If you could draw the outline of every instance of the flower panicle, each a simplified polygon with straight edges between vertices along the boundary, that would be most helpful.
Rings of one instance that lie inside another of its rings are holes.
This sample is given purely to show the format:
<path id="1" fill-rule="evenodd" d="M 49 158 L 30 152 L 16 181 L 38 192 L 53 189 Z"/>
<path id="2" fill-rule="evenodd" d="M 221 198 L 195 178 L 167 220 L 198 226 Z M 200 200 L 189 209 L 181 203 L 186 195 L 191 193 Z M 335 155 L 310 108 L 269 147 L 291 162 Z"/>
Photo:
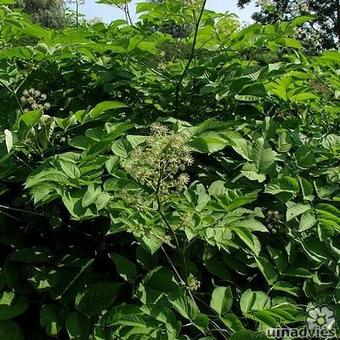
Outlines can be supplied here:
<path id="1" fill-rule="evenodd" d="M 185 131 L 177 132 L 172 131 L 167 127 L 159 123 L 152 123 L 150 130 L 150 134 L 143 145 L 139 145 L 131 152 L 130 156 L 123 165 L 126 171 L 138 182 L 145 187 L 146 191 L 159 195 L 162 200 L 166 200 L 171 194 L 182 192 L 190 182 L 190 177 L 185 171 L 187 167 L 192 165 L 194 162 L 191 149 L 188 144 L 190 137 Z"/>

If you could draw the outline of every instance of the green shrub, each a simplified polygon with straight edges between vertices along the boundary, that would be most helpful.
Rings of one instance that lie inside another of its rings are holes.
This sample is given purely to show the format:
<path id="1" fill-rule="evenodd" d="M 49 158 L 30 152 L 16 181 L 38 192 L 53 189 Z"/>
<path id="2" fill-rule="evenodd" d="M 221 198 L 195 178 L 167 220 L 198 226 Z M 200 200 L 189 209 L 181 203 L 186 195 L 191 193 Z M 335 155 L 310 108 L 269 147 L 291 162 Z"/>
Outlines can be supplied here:
<path id="1" fill-rule="evenodd" d="M 339 148 L 339 53 L 331 50 L 314 57 L 306 57 L 301 51 L 301 44 L 292 38 L 295 28 L 309 18 L 264 26 L 257 24 L 241 29 L 233 17 L 183 5 L 182 1 L 169 0 L 164 3 L 139 3 L 137 9 L 141 17 L 134 27 L 120 20 L 107 25 L 99 23 L 56 31 L 43 29 L 5 6 L 9 1 L 1 1 L 0 97 L 2 101 L 0 159 L 0 339 L 199 339 L 263 339 L 266 328 L 305 325 L 306 309 L 323 305 L 336 312 L 339 304 Z M 165 17 L 167 22 L 192 23 L 190 36 L 179 38 L 152 28 L 160 26 Z"/>

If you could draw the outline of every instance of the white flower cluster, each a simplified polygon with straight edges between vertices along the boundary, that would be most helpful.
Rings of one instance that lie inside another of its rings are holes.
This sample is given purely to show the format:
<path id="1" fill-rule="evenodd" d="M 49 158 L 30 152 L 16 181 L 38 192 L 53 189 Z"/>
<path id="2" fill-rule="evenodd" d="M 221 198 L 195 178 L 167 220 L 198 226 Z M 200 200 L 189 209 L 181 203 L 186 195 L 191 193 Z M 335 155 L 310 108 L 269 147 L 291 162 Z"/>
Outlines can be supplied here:
<path id="1" fill-rule="evenodd" d="M 275 5 L 274 4 L 272 0 L 259 0 L 258 2 L 261 7 L 265 8 L 271 6 Z"/>
<path id="2" fill-rule="evenodd" d="M 301 1 L 300 5 L 299 3 L 299 8 L 301 12 L 301 14 L 309 12 L 309 5 L 307 1 Z"/>
<path id="3" fill-rule="evenodd" d="M 20 99 L 22 104 L 27 106 L 25 109 L 26 112 L 32 110 L 39 110 L 43 112 L 50 109 L 51 105 L 50 103 L 46 102 L 47 98 L 47 95 L 38 90 L 31 88 L 31 89 L 23 91 L 23 95 Z"/>
<path id="4" fill-rule="evenodd" d="M 124 164 L 124 169 L 142 185 L 158 195 L 164 201 L 170 194 L 183 191 L 189 182 L 190 178 L 185 172 L 186 167 L 192 165 L 194 160 L 191 154 L 191 149 L 188 144 L 189 136 L 184 132 L 175 132 L 171 131 L 165 126 L 155 122 L 151 127 L 151 133 L 143 146 L 139 146 L 132 152 L 130 156 Z"/>

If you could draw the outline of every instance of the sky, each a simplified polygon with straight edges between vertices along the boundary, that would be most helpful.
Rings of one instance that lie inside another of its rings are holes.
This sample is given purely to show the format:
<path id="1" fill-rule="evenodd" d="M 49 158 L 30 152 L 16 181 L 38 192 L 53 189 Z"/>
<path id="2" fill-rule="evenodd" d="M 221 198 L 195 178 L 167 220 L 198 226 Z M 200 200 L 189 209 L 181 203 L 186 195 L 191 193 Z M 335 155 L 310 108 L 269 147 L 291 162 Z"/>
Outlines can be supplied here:
<path id="1" fill-rule="evenodd" d="M 86 0 L 84 5 L 80 5 L 80 12 L 85 15 L 88 19 L 97 18 L 101 18 L 103 21 L 108 22 L 118 19 L 124 19 L 124 15 L 122 11 L 117 8 L 113 6 L 105 5 L 96 3 L 96 0 Z M 251 14 L 255 11 L 255 7 L 252 5 L 247 6 L 245 9 L 241 10 L 237 7 L 237 0 L 208 0 L 207 3 L 206 8 L 214 11 L 223 13 L 227 11 L 237 14 L 242 22 L 248 23 L 251 22 Z M 130 9 L 133 19 L 135 16 L 135 10 L 134 10 L 137 0 L 133 0 L 130 5 Z"/>

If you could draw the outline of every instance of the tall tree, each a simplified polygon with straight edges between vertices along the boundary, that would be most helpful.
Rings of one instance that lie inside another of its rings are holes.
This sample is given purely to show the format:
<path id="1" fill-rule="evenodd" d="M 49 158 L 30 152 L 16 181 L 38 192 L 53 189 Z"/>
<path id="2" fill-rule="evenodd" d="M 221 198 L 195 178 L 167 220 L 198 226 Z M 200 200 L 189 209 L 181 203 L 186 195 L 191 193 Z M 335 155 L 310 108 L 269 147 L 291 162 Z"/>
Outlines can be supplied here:
<path id="1" fill-rule="evenodd" d="M 80 14 L 79 10 L 79 6 L 84 4 L 85 2 L 85 0 L 67 0 L 67 4 L 68 3 L 75 6 L 74 10 L 73 10 L 75 18 L 75 25 L 78 26 L 79 24 L 79 20 L 82 15 Z"/>
<path id="2" fill-rule="evenodd" d="M 340 38 L 340 11 L 339 0 L 261 0 L 256 2 L 260 9 L 259 11 L 253 14 L 253 19 L 258 22 L 265 23 L 273 23 L 282 20 L 289 20 L 302 15 L 313 15 L 315 20 L 303 26 L 297 33 L 298 37 L 309 52 L 313 53 L 326 49 L 337 48 Z M 238 0 L 238 5 L 242 8 L 254 0 Z"/>
<path id="3" fill-rule="evenodd" d="M 64 0 L 22 0 L 18 3 L 24 10 L 30 14 L 33 21 L 42 25 L 46 27 L 55 28 L 60 28 L 65 25 L 65 15 Z"/>

